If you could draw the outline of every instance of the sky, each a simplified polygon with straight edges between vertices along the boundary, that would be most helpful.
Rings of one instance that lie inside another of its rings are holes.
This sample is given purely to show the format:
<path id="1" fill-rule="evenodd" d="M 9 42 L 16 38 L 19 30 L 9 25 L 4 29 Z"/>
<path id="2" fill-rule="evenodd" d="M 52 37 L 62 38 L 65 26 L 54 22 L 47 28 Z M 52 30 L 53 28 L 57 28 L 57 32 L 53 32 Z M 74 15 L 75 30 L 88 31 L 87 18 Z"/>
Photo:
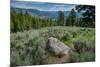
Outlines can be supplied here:
<path id="1" fill-rule="evenodd" d="M 21 1 L 11 0 L 11 7 L 19 8 L 32 9 L 37 9 L 41 11 L 71 11 L 72 8 L 75 9 L 75 5 L 71 4 L 65 4 L 53 3 L 39 2 L 34 2 L 30 1 L 32 2 L 28 1 Z"/>

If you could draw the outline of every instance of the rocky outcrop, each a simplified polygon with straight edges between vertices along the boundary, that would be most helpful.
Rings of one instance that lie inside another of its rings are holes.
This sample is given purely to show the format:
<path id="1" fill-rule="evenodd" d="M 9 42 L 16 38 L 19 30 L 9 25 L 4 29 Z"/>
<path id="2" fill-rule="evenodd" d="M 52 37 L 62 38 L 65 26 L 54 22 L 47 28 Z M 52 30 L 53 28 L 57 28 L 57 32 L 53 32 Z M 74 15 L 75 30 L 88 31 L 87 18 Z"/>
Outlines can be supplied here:
<path id="1" fill-rule="evenodd" d="M 69 55 L 71 50 L 70 47 L 69 47 L 62 42 L 57 39 L 53 37 L 49 37 L 51 38 L 48 38 L 48 41 L 47 46 L 48 50 L 54 54 L 55 55 L 59 55 L 63 56 L 67 55 L 68 56 Z"/>

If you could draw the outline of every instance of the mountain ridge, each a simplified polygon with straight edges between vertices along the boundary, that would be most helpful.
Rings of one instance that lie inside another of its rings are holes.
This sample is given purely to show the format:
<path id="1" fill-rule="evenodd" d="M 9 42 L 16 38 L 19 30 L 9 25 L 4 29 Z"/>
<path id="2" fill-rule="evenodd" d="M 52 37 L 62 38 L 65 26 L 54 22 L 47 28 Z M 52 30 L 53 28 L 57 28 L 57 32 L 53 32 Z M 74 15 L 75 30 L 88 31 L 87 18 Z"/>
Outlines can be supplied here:
<path id="1" fill-rule="evenodd" d="M 58 17 L 58 12 L 60 11 L 43 11 L 36 9 L 33 8 L 33 9 L 20 8 L 10 7 L 12 8 L 10 8 L 12 12 L 13 10 L 17 12 L 21 12 L 22 10 L 23 13 L 27 12 L 31 15 L 34 16 L 47 17 L 45 18 L 57 19 Z M 63 11 L 66 18 L 69 14 L 70 12 L 70 11 Z M 78 16 L 78 13 L 77 14 Z"/>

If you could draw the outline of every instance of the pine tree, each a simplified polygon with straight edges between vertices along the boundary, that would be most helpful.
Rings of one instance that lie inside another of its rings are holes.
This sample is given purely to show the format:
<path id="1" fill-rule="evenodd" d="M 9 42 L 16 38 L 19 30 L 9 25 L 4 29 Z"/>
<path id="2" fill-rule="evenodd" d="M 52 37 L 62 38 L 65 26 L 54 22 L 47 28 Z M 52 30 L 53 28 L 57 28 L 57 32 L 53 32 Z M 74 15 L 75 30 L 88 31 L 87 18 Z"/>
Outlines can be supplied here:
<path id="1" fill-rule="evenodd" d="M 82 26 L 87 27 L 95 27 L 95 6 L 91 6 L 83 5 L 77 5 L 76 8 L 77 11 L 82 13 L 82 22 L 79 23 L 85 24 Z"/>
<path id="2" fill-rule="evenodd" d="M 69 25 L 74 26 L 76 23 L 76 13 L 74 9 L 72 9 L 69 14 L 66 20 L 66 25 Z"/>
<path id="3" fill-rule="evenodd" d="M 63 11 L 59 11 L 58 14 L 59 15 L 58 18 L 58 25 L 63 26 L 64 26 L 64 12 Z"/>

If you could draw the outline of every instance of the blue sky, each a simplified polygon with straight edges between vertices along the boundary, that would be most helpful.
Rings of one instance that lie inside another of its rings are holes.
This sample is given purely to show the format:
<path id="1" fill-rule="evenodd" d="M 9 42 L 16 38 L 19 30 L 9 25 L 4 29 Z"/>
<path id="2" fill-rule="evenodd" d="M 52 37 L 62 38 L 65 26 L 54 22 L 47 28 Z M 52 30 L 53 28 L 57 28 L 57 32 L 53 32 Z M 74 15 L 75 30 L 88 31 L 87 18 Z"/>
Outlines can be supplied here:
<path id="1" fill-rule="evenodd" d="M 62 4 L 52 3 L 40 2 L 36 2 L 22 1 L 16 1 L 12 0 L 11 3 L 11 7 L 21 8 L 32 9 L 37 9 L 43 11 L 61 11 L 59 10 L 64 11 L 70 11 L 73 7 L 75 10 L 75 5 L 69 4 Z"/>

